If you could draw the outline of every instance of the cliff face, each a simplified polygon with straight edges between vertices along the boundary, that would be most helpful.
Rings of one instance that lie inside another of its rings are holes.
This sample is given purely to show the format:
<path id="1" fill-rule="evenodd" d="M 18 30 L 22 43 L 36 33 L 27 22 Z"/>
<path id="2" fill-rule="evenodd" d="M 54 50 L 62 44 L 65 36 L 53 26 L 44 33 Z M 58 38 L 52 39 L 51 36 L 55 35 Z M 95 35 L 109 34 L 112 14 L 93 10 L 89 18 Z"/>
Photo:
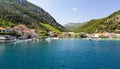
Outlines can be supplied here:
<path id="1" fill-rule="evenodd" d="M 1 18 L 5 20 L 6 21 L 10 21 L 17 24 L 22 23 L 30 26 L 35 27 L 42 29 L 44 29 L 40 23 L 40 22 L 49 24 L 50 25 L 61 31 L 64 31 L 65 29 L 62 25 L 58 24 L 54 18 L 47 12 L 45 11 L 41 8 L 31 3 L 26 0 L 0 0 L 0 7 L 1 5 L 0 9 L 1 13 Z"/>
<path id="2" fill-rule="evenodd" d="M 25 0 L 16 0 L 16 2 L 22 5 L 27 6 L 28 4 L 29 3 Z"/>

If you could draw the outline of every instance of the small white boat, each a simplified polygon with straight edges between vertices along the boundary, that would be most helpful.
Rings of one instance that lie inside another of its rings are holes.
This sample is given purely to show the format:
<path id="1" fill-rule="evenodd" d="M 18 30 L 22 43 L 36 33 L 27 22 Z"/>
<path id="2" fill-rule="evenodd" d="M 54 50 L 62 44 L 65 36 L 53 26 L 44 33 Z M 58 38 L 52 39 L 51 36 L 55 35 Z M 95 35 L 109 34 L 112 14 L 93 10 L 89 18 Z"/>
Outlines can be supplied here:
<path id="1" fill-rule="evenodd" d="M 8 38 L 4 37 L 0 37 L 0 40 L 6 40 Z"/>
<path id="2" fill-rule="evenodd" d="M 52 39 L 57 40 L 59 39 L 59 37 L 55 37 Z"/>
<path id="3" fill-rule="evenodd" d="M 47 40 L 45 41 L 51 42 L 52 38 L 51 37 L 49 37 L 45 39 Z"/>
<path id="4" fill-rule="evenodd" d="M 15 43 L 19 43 L 24 42 L 24 40 L 16 40 Z"/>
<path id="5" fill-rule="evenodd" d="M 32 39 L 25 39 L 24 42 L 28 42 L 33 40 Z"/>

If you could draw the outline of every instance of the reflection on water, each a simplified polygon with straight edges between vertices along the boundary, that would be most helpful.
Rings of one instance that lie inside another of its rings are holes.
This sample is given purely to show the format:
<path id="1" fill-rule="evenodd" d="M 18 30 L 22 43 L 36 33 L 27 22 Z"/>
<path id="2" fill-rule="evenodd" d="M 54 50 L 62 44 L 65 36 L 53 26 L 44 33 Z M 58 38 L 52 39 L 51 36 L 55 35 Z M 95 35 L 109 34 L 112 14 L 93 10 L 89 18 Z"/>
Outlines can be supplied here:
<path id="1" fill-rule="evenodd" d="M 0 56 L 3 55 L 4 49 L 5 48 L 4 44 L 0 44 Z"/>
<path id="2" fill-rule="evenodd" d="M 4 40 L 0 40 L 0 43 L 4 43 L 6 41 Z"/>

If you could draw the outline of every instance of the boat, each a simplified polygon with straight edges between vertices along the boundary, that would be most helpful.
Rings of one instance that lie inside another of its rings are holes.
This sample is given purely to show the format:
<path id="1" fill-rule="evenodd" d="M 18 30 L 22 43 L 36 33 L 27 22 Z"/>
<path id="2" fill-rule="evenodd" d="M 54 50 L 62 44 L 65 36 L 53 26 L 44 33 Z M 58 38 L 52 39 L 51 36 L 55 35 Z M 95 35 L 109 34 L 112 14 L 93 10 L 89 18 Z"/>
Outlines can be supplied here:
<path id="1" fill-rule="evenodd" d="M 16 43 L 27 42 L 34 41 L 31 39 L 15 39 L 14 42 Z"/>
<path id="2" fill-rule="evenodd" d="M 0 40 L 6 40 L 8 38 L 4 37 L 0 37 Z"/>
<path id="3" fill-rule="evenodd" d="M 57 40 L 59 39 L 59 37 L 55 37 L 52 39 Z"/>
<path id="4" fill-rule="evenodd" d="M 51 42 L 52 38 L 50 37 L 49 37 L 45 39 L 46 41 Z"/>

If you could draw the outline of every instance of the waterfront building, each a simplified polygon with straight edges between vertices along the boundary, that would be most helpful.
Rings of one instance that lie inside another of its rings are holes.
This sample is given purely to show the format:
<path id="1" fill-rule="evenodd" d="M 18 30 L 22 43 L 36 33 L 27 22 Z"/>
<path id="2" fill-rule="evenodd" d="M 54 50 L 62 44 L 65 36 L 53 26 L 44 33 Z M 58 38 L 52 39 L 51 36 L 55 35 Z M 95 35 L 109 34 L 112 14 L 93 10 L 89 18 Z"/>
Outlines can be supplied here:
<path id="1" fill-rule="evenodd" d="M 6 32 L 6 29 L 2 27 L 0 27 L 0 32 L 3 32 L 1 33 Z"/>

